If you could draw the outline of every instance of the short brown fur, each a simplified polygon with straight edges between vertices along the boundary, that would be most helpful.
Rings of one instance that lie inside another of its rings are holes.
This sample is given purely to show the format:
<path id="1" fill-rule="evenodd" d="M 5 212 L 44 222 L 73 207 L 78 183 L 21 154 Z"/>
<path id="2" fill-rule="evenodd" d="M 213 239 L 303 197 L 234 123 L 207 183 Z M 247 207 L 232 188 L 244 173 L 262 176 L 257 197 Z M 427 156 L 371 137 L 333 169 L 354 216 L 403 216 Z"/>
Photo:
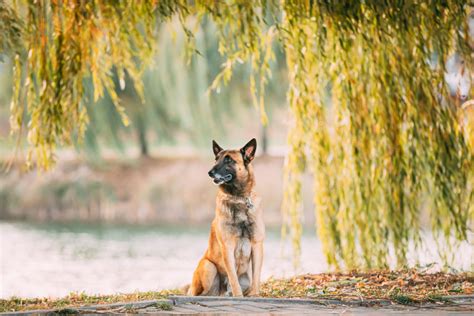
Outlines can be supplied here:
<path id="1" fill-rule="evenodd" d="M 188 295 L 216 295 L 251 296 L 259 294 L 260 276 L 263 258 L 263 243 L 265 235 L 265 230 L 262 211 L 260 207 L 260 199 L 254 191 L 255 179 L 251 162 L 254 156 L 257 142 L 253 139 L 240 150 L 223 150 L 214 142 L 214 152 L 216 156 L 216 162 L 214 168 L 208 173 L 215 181 L 221 178 L 219 173 L 227 172 L 233 176 L 231 181 L 220 184 L 216 200 L 215 219 L 212 221 L 208 248 L 195 271 L 193 277 L 192 282 L 187 292 Z"/>

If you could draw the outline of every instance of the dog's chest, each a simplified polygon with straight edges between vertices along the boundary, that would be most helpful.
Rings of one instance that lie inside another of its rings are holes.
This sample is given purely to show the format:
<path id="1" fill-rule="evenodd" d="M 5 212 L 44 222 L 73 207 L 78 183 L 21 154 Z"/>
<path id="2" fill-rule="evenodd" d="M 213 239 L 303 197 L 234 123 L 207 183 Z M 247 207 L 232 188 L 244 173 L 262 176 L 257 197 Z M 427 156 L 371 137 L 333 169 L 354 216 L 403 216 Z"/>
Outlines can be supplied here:
<path id="1" fill-rule="evenodd" d="M 245 238 L 252 239 L 254 234 L 255 226 L 255 221 L 254 217 L 251 212 L 251 208 L 249 208 L 246 204 L 242 203 L 228 203 L 227 207 L 229 211 L 229 215 L 226 224 L 231 233 L 236 236 L 241 238 Z"/>

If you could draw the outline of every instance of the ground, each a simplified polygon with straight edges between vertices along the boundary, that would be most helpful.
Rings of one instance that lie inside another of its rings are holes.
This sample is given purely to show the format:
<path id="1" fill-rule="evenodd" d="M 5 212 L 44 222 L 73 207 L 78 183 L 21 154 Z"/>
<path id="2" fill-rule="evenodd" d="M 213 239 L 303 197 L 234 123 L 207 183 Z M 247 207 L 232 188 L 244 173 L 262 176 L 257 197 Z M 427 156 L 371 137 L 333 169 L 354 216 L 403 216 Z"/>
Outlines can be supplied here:
<path id="1" fill-rule="evenodd" d="M 371 314 L 379 315 L 384 314 L 402 314 L 419 315 L 436 313 L 438 315 L 471 315 L 474 310 L 474 296 L 451 296 L 442 302 L 432 302 L 405 304 L 400 304 L 385 300 L 373 300 L 345 301 L 330 299 L 293 299 L 263 298 L 201 297 L 171 296 L 166 299 L 111 304 L 58 309 L 54 310 L 39 310 L 20 313 L 47 314 L 140 314 L 233 314 L 326 314 L 364 315 Z"/>
<path id="2" fill-rule="evenodd" d="M 102 313 L 107 311 L 122 313 L 167 311 L 175 313 L 196 312 L 252 312 L 265 312 L 286 311 L 291 312 L 335 310 L 349 310 L 353 313 L 367 313 L 367 308 L 374 309 L 382 308 L 386 312 L 396 312 L 416 309 L 417 313 L 434 309 L 447 312 L 474 312 L 474 298 L 472 294 L 474 279 L 472 273 L 428 273 L 418 269 L 407 269 L 409 270 L 311 274 L 303 275 L 288 279 L 270 279 L 263 283 L 260 298 L 233 299 L 229 298 L 190 298 L 179 296 L 180 290 L 172 290 L 103 296 L 99 295 L 73 294 L 61 299 L 30 299 L 12 298 L 8 300 L 0 300 L 0 312 L 14 312 L 32 310 L 56 310 L 64 313 L 91 312 L 97 311 Z"/>
<path id="3" fill-rule="evenodd" d="M 326 298 L 347 299 L 388 299 L 399 302 L 421 302 L 434 299 L 438 297 L 458 294 L 472 294 L 474 278 L 472 274 L 463 273 L 459 274 L 441 273 L 427 273 L 419 269 L 406 269 L 408 270 L 360 272 L 311 274 L 303 275 L 288 279 L 267 280 L 262 287 L 262 296 L 269 297 Z"/>

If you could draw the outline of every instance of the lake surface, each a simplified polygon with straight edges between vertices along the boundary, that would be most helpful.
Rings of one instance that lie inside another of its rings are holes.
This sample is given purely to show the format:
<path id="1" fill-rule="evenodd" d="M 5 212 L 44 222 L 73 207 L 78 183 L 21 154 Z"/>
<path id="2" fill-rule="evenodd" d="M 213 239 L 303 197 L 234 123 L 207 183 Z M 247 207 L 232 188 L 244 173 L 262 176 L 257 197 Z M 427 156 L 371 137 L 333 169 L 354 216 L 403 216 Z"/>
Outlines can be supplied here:
<path id="1" fill-rule="evenodd" d="M 207 229 L 186 229 L 158 227 L 151 228 L 68 225 L 37 225 L 22 223 L 0 222 L 0 298 L 7 298 L 12 296 L 29 297 L 57 297 L 66 295 L 72 292 L 85 292 L 89 294 L 106 294 L 177 288 L 189 283 L 197 263 L 207 247 L 208 234 Z M 321 244 L 312 232 L 303 236 L 301 266 L 296 272 L 292 265 L 291 248 L 288 242 L 282 243 L 278 232 L 268 232 L 265 244 L 265 254 L 262 275 L 263 281 L 271 276 L 286 277 L 302 273 L 317 273 L 327 271 L 328 268 L 322 255 Z M 463 243 L 452 265 L 457 269 L 470 270 L 472 265 L 473 248 L 467 243 Z M 426 247 L 429 249 L 418 253 L 420 264 L 439 261 L 435 247 Z M 410 263 L 414 265 L 416 256 L 411 252 Z"/>

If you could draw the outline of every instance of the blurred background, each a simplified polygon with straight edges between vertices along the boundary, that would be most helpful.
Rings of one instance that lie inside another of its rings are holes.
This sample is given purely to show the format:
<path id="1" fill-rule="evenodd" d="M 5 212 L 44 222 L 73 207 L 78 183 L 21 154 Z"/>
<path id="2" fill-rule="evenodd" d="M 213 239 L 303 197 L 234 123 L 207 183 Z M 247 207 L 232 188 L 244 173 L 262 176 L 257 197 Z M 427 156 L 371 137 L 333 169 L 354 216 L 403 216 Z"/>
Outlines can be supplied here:
<path id="1" fill-rule="evenodd" d="M 304 181 L 304 224 L 307 228 L 303 237 L 301 266 L 295 268 L 292 263 L 290 244 L 280 238 L 283 164 L 286 151 L 286 136 L 290 118 L 286 99 L 287 79 L 284 54 L 277 48 L 276 59 L 271 65 L 273 75 L 266 92 L 266 109 L 269 119 L 268 125 L 263 127 L 248 90 L 249 67 L 245 64 L 237 68 L 229 85 L 218 93 L 207 93 L 207 89 L 218 72 L 223 61 L 217 52 L 217 38 L 214 26 L 207 21 L 196 35 L 196 45 L 201 55 L 195 54 L 188 64 L 184 56 L 185 37 L 179 26 L 169 23 L 161 28 L 155 65 L 144 74 L 145 100 L 141 101 L 129 81 L 123 90 L 116 88 L 132 124 L 125 128 L 108 95 L 97 103 L 90 102 L 88 109 L 90 119 L 84 143 L 58 150 L 57 165 L 51 172 L 24 171 L 22 145 L 17 146 L 17 140 L 9 137 L 9 108 L 11 88 L 11 66 L 8 60 L 0 64 L 0 153 L 3 169 L 0 175 L 0 199 L 1 263 L 0 298 L 12 297 L 62 296 L 74 291 L 100 294 L 175 288 L 189 283 L 196 264 L 206 248 L 209 226 L 214 214 L 216 188 L 206 174 L 213 164 L 211 140 L 215 139 L 223 148 L 239 148 L 254 136 L 258 140 L 258 157 L 254 160 L 258 193 L 262 196 L 268 234 L 266 242 L 263 278 L 288 276 L 303 272 L 315 273 L 328 270 L 314 231 L 314 216 L 311 179 L 308 174 Z M 470 269 L 473 248 L 463 243 L 460 250 L 463 255 L 455 258 L 452 269 Z M 428 247 L 416 255 L 411 252 L 409 262 L 425 264 L 438 260 L 436 249 Z M 84 82 L 92 94 L 92 83 Z"/>

